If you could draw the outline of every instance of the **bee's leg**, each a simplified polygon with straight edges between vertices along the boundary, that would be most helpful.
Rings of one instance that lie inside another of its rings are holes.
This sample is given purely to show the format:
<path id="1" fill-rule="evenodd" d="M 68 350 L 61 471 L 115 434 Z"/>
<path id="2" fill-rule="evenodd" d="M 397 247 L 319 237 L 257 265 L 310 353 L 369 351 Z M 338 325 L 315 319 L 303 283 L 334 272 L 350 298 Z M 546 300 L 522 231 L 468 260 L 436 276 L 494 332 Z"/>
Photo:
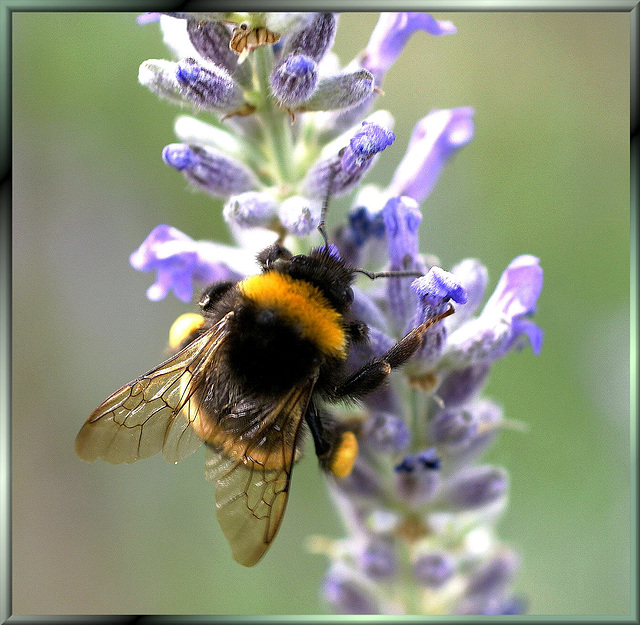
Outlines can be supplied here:
<path id="1" fill-rule="evenodd" d="M 351 344 L 363 343 L 368 340 L 368 326 L 364 322 L 355 320 L 347 324 L 346 328 L 346 332 L 348 337 Z"/>
<path id="2" fill-rule="evenodd" d="M 310 429 L 314 442 L 316 455 L 322 468 L 340 478 L 347 476 L 351 471 L 357 455 L 358 447 L 355 435 L 342 423 L 335 420 L 326 415 L 320 415 L 313 401 L 311 401 L 305 414 L 305 420 Z"/>
<path id="3" fill-rule="evenodd" d="M 287 260 L 291 258 L 292 254 L 284 247 L 277 242 L 265 248 L 257 257 L 257 260 L 262 269 L 267 270 L 276 260 L 283 259 Z"/>
<path id="4" fill-rule="evenodd" d="M 334 394 L 336 399 L 343 397 L 361 397 L 375 390 L 380 386 L 391 371 L 405 363 L 416 351 L 422 343 L 423 335 L 428 328 L 447 316 L 453 313 L 454 309 L 451 305 L 445 312 L 429 319 L 415 328 L 399 341 L 380 358 L 371 361 L 354 373 L 344 382 L 335 389 Z"/>
<path id="5" fill-rule="evenodd" d="M 309 405 L 305 414 L 305 420 L 311 432 L 314 443 L 316 455 L 321 458 L 331 450 L 331 443 L 327 440 L 325 430 L 320 416 L 313 400 Z"/>

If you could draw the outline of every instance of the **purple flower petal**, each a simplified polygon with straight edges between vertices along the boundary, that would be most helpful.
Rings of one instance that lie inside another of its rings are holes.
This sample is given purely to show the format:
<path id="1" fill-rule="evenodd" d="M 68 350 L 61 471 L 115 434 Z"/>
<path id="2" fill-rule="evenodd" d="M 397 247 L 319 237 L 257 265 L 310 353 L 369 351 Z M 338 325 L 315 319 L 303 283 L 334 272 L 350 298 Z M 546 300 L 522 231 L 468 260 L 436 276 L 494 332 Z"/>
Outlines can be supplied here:
<path id="1" fill-rule="evenodd" d="M 371 71 L 379 82 L 395 61 L 402 51 L 411 35 L 418 30 L 423 30 L 433 35 L 454 34 L 457 30 L 450 21 L 440 21 L 425 13 L 400 12 L 398 13 L 382 13 L 368 43 L 361 62 L 363 67 Z"/>
<path id="2" fill-rule="evenodd" d="M 452 300 L 457 303 L 464 304 L 467 300 L 467 296 L 466 291 L 453 274 L 435 266 L 430 269 L 426 276 L 419 277 L 412 282 L 411 287 L 416 293 L 424 306 L 428 306 L 435 307 Z"/>
<path id="3" fill-rule="evenodd" d="M 434 110 L 416 124 L 406 154 L 398 167 L 388 188 L 389 193 L 393 195 L 405 195 L 411 197 L 420 203 L 428 196 L 436 183 L 443 167 L 455 151 L 470 141 L 473 135 L 473 123 L 472 118 L 474 111 L 470 106 L 446 110 Z"/>
<path id="4" fill-rule="evenodd" d="M 206 284 L 225 279 L 237 279 L 242 276 L 225 262 L 222 246 L 218 249 L 211 248 L 211 244 L 195 241 L 177 229 L 166 225 L 158 225 L 148 236 L 138 249 L 130 255 L 130 265 L 140 271 L 157 271 L 156 281 L 147 289 L 147 297 L 154 302 L 162 299 L 172 290 L 178 299 L 187 303 L 191 298 L 193 293 L 193 281 Z"/>
<path id="5" fill-rule="evenodd" d="M 539 264 L 539 259 L 531 255 L 522 255 L 515 258 L 503 273 L 493 293 L 485 305 L 480 319 L 501 317 L 511 324 L 511 335 L 509 340 L 497 350 L 495 357 L 501 356 L 511 349 L 522 334 L 526 334 L 536 355 L 540 353 L 543 339 L 543 331 L 536 325 L 524 317 L 535 312 L 538 299 L 542 290 L 543 278 L 543 271 Z"/>
<path id="6" fill-rule="evenodd" d="M 541 292 L 543 280 L 543 271 L 539 264 L 539 259 L 530 255 L 522 255 L 515 258 L 503 273 L 493 293 L 485 305 L 483 313 L 492 310 L 498 311 L 511 319 L 523 315 L 535 312 L 535 306 Z"/>

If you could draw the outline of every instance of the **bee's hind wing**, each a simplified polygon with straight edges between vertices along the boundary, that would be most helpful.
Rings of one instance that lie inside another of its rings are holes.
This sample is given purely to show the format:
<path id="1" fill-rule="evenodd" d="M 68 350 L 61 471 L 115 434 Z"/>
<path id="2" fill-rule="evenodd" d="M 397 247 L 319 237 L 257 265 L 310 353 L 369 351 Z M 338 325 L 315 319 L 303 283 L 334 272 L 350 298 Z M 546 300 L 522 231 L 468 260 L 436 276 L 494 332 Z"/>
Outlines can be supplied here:
<path id="1" fill-rule="evenodd" d="M 252 566 L 258 562 L 273 541 L 281 522 L 287 503 L 291 477 L 302 422 L 314 388 L 316 377 L 293 389 L 283 397 L 266 406 L 255 404 L 257 418 L 246 421 L 260 424 L 249 436 L 238 436 L 236 444 L 224 451 L 208 444 L 205 453 L 205 477 L 216 484 L 217 518 L 231 548 L 233 556 L 238 562 L 246 566 Z M 251 411 L 251 406 L 242 406 L 244 412 Z"/>

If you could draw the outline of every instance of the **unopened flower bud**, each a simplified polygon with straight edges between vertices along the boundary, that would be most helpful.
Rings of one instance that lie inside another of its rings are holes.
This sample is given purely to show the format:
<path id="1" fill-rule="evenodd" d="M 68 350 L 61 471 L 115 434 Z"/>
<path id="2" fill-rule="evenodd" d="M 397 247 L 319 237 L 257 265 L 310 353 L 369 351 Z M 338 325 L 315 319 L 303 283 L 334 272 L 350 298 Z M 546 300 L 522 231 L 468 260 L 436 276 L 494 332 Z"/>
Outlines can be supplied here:
<path id="1" fill-rule="evenodd" d="M 242 109 L 244 102 L 242 89 L 224 69 L 214 66 L 206 68 L 199 65 L 192 59 L 186 59 L 178 63 L 162 60 L 148 60 L 141 64 L 138 78 L 141 83 L 159 96 L 178 104 L 191 106 L 197 109 L 203 109 L 223 113 L 227 113 Z"/>
<path id="2" fill-rule="evenodd" d="M 499 467 L 487 466 L 478 466 L 468 470 L 463 474 L 457 477 L 450 486 L 447 495 L 449 501 L 453 508 L 459 510 L 477 508 L 494 502 L 506 494 L 508 483 L 507 473 Z"/>
<path id="3" fill-rule="evenodd" d="M 190 18 L 187 22 L 187 31 L 190 40 L 197 52 L 204 58 L 232 73 L 237 67 L 238 55 L 228 48 L 231 37 L 231 33 L 228 27 L 220 21 L 202 21 Z"/>
<path id="4" fill-rule="evenodd" d="M 369 590 L 347 566 L 340 562 L 335 562 L 328 572 L 323 587 L 324 596 L 337 612 L 343 614 L 379 614 L 380 610 L 374 597 Z"/>
<path id="5" fill-rule="evenodd" d="M 439 552 L 426 553 L 419 556 L 415 561 L 413 565 L 413 572 L 416 579 L 422 585 L 432 588 L 440 588 L 452 577 L 456 570 L 456 561 L 449 553 L 438 551 Z"/>
<path id="6" fill-rule="evenodd" d="M 350 73 L 330 76 L 319 80 L 313 95 L 298 109 L 304 111 L 327 111 L 339 109 L 345 109 L 359 104 L 373 92 L 374 83 L 372 74 L 366 70 L 360 70 Z"/>
<path id="7" fill-rule="evenodd" d="M 259 188 L 259 184 L 252 171 L 240 162 L 216 150 L 195 145 L 179 144 L 170 144 L 164 148 L 162 155 L 165 162 L 176 170 L 181 171 L 187 180 L 196 186 L 216 197 L 225 197 Z"/>
<path id="8" fill-rule="evenodd" d="M 311 20 L 306 22 L 301 22 L 301 27 L 288 34 L 283 47 L 282 56 L 286 57 L 292 54 L 303 54 L 318 63 L 325 54 L 332 46 L 335 36 L 337 21 L 335 14 L 328 12 L 320 12 L 315 14 Z"/>
<path id="9" fill-rule="evenodd" d="M 378 412 L 371 415 L 366 421 L 363 426 L 362 439 L 363 444 L 379 453 L 393 454 L 398 453 L 407 448 L 410 442 L 411 434 L 405 422 L 400 418 L 390 413 L 384 412 Z"/>
<path id="10" fill-rule="evenodd" d="M 467 588 L 467 593 L 471 595 L 489 595 L 502 590 L 511 582 L 519 567 L 519 557 L 514 551 L 508 550 L 504 550 L 496 555 L 473 572 L 470 578 Z"/>
<path id="11" fill-rule="evenodd" d="M 270 80 L 272 92 L 275 98 L 284 106 L 292 109 L 309 99 L 315 90 L 318 79 L 316 63 L 309 57 L 301 54 L 297 54 L 286 58 L 274 68 Z"/>
<path id="12" fill-rule="evenodd" d="M 310 234 L 319 226 L 321 207 L 319 203 L 303 196 L 294 196 L 282 201 L 278 209 L 278 216 L 282 225 L 292 234 L 296 236 L 306 236 Z"/>
<path id="13" fill-rule="evenodd" d="M 265 193 L 249 191 L 238 195 L 231 196 L 227 201 L 223 209 L 223 216 L 228 223 L 232 223 L 244 228 L 257 227 L 264 227 L 268 225 L 275 216 L 277 208 L 277 203 L 271 195 Z"/>
<path id="14" fill-rule="evenodd" d="M 348 192 L 360 181 L 364 174 L 372 165 L 377 154 L 393 143 L 395 137 L 392 132 L 374 123 L 363 122 L 362 126 L 352 137 L 348 145 L 336 155 L 327 159 L 322 159 L 312 166 L 305 179 L 304 186 L 306 193 L 312 196 L 323 197 L 329 192 L 334 197 Z"/>
<path id="15" fill-rule="evenodd" d="M 438 387 L 437 392 L 438 397 L 442 400 L 445 406 L 452 408 L 462 405 L 477 395 L 484 386 L 487 380 L 491 367 L 490 362 L 484 362 L 453 370 L 444 375 Z"/>

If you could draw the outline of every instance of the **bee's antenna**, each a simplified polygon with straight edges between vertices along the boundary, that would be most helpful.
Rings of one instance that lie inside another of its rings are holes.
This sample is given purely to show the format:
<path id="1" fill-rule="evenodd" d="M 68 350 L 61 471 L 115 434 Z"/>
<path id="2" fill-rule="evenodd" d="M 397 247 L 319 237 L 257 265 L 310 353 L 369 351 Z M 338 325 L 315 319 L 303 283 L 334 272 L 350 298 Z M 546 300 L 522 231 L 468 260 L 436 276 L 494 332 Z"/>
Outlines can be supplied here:
<path id="1" fill-rule="evenodd" d="M 329 201 L 331 197 L 332 189 L 335 180 L 340 170 L 340 161 L 333 163 L 329 166 L 329 172 L 327 190 L 322 205 L 319 226 L 318 224 L 318 229 L 324 241 L 325 246 L 328 250 L 329 244 L 325 224 Z"/>
<path id="2" fill-rule="evenodd" d="M 422 272 L 412 271 L 400 271 L 378 272 L 373 272 L 363 269 L 358 268 L 353 270 L 353 272 L 361 273 L 373 280 L 374 279 L 386 277 L 420 277 L 424 275 Z"/>

